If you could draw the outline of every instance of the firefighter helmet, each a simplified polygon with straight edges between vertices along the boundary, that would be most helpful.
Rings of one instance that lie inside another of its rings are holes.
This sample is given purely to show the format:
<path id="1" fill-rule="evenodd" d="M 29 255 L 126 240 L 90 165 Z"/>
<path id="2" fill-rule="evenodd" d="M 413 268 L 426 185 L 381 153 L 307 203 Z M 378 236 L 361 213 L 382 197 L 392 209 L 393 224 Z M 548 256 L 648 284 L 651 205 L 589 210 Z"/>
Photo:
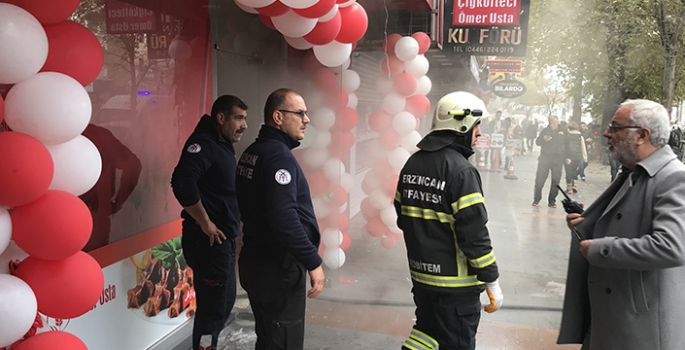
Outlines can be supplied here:
<path id="1" fill-rule="evenodd" d="M 482 116 L 488 116 L 484 102 L 476 96 L 468 92 L 460 91 L 447 94 L 438 101 L 436 106 L 432 123 L 431 131 L 438 130 L 453 130 L 463 135 L 473 129 L 473 127 L 479 123 Z"/>

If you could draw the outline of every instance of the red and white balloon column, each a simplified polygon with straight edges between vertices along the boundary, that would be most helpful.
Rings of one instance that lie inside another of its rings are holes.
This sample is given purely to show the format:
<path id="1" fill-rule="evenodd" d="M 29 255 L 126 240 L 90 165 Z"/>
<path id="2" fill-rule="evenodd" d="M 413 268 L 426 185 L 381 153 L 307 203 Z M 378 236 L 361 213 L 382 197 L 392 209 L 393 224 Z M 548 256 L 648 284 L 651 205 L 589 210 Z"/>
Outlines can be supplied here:
<path id="1" fill-rule="evenodd" d="M 383 95 L 381 108 L 373 112 L 368 119 L 369 127 L 380 135 L 369 147 L 373 165 L 371 170 L 366 174 L 362 183 L 362 190 L 368 197 L 361 202 L 361 213 L 367 222 L 362 234 L 366 240 L 380 240 L 385 248 L 393 248 L 397 240 L 403 236 L 396 224 L 397 217 L 393 205 L 399 172 L 412 152 L 417 150 L 416 145 L 421 139 L 421 135 L 416 130 L 420 124 L 420 120 L 430 111 L 430 102 L 426 96 L 432 87 L 430 79 L 426 75 L 429 68 L 428 60 L 424 56 L 430 45 L 430 38 L 423 31 L 412 35 L 403 37 L 398 34 L 392 34 L 386 38 L 384 45 L 386 56 L 380 67 L 383 73 L 377 82 L 377 91 Z"/>
<path id="2" fill-rule="evenodd" d="M 0 108 L 0 114 L 11 131 L 0 132 L 0 149 L 3 153 L 0 171 L 0 254 L 8 247 L 11 238 L 29 256 L 12 269 L 13 274 L 0 274 L 0 344 L 0 348 L 12 345 L 17 349 L 45 349 L 52 348 L 87 349 L 84 343 L 66 331 L 35 335 L 34 322 L 38 313 L 52 318 L 63 319 L 78 317 L 91 309 L 101 294 L 104 280 L 100 266 L 91 256 L 81 251 L 87 242 L 92 231 L 92 220 L 89 209 L 77 196 L 89 190 L 99 178 L 102 165 L 99 151 L 89 140 L 80 135 L 90 121 L 92 103 L 84 87 L 96 78 L 103 64 L 103 51 L 96 36 L 82 25 L 66 20 L 78 7 L 79 0 L 60 0 L 45 2 L 26 0 L 0 0 L 0 78 L 0 84 L 12 85 Z"/>

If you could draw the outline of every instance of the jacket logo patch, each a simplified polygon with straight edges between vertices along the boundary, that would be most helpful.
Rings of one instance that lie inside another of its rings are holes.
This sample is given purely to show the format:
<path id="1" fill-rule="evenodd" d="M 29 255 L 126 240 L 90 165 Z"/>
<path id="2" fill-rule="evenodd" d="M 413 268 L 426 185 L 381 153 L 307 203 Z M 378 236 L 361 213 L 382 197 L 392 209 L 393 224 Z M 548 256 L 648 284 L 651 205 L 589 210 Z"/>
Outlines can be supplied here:
<path id="1" fill-rule="evenodd" d="M 197 143 L 195 143 L 191 145 L 186 149 L 187 152 L 192 153 L 199 153 L 201 150 L 201 146 Z"/>
<path id="2" fill-rule="evenodd" d="M 290 183 L 292 179 L 292 177 L 288 170 L 284 169 L 279 169 L 275 174 L 275 180 L 281 185 L 286 185 Z"/>

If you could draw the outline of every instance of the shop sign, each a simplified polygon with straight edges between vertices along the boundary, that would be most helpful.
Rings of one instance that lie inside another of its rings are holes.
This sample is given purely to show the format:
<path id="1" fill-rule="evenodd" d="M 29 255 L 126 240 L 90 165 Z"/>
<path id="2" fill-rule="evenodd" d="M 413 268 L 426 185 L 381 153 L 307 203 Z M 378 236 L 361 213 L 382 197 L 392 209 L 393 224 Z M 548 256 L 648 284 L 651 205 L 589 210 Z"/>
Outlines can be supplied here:
<path id="1" fill-rule="evenodd" d="M 105 0 L 105 9 L 107 33 L 112 34 L 147 33 L 157 31 L 157 16 L 154 11 L 132 5 L 116 0 Z"/>
<path id="2" fill-rule="evenodd" d="M 521 73 L 522 69 L 522 60 L 487 60 L 486 63 L 490 73 Z"/>
<path id="3" fill-rule="evenodd" d="M 445 0 L 439 12 L 442 16 L 442 39 L 441 46 L 443 50 L 448 50 L 459 54 L 497 56 L 506 56 L 523 57 L 526 53 L 527 33 L 529 16 L 530 0 Z"/>
<path id="4" fill-rule="evenodd" d="M 526 92 L 526 86 L 521 82 L 516 80 L 510 79 L 502 80 L 497 82 L 492 85 L 492 90 L 494 95 L 504 98 L 513 98 L 518 97 L 522 95 Z"/>
<path id="5" fill-rule="evenodd" d="M 151 33 L 147 35 L 147 41 L 148 59 L 170 59 L 168 50 L 172 39 L 180 33 L 181 22 L 168 15 L 162 14 L 159 21 L 161 30 L 156 33 Z"/>

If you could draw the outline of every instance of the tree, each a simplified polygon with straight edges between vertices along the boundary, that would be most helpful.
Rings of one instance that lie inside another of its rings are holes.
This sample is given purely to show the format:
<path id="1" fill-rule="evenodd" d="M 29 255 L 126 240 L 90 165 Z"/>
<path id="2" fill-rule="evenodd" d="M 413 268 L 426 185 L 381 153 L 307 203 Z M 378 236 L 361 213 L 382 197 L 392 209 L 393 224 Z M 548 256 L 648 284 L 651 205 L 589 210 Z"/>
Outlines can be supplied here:
<path id="1" fill-rule="evenodd" d="M 678 50 L 680 45 L 679 38 L 685 23 L 685 0 L 680 0 L 680 2 L 673 2 L 670 7 L 671 9 L 667 10 L 667 0 L 655 0 L 655 18 L 659 29 L 659 33 L 663 50 L 663 68 L 661 94 L 661 102 L 667 109 L 670 115 L 673 103 L 676 82 L 675 78 L 676 74 L 676 65 Z M 676 13 L 675 16 L 669 14 Z"/>

